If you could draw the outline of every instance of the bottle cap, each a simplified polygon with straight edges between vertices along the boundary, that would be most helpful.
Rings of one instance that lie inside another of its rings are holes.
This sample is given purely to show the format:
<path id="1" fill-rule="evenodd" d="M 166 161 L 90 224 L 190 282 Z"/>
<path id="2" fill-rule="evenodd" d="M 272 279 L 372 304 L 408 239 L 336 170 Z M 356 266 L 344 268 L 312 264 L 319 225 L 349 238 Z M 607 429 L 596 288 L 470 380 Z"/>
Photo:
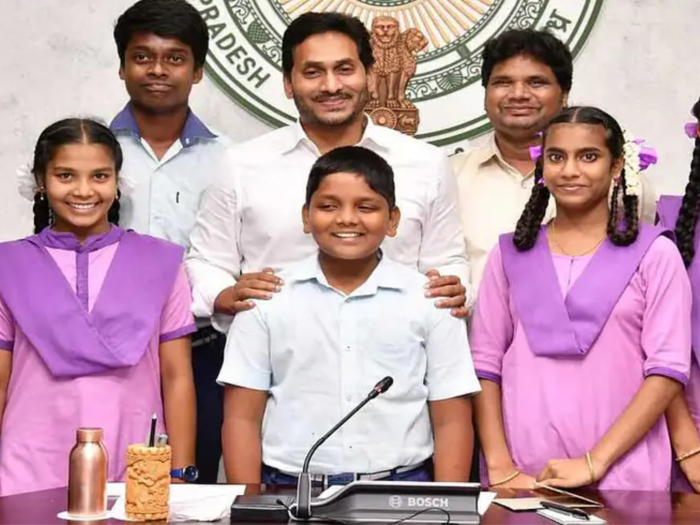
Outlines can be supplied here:
<path id="1" fill-rule="evenodd" d="M 76 438 L 78 442 L 101 442 L 103 438 L 103 429 L 99 428 L 79 428 L 77 431 L 77 438 Z"/>

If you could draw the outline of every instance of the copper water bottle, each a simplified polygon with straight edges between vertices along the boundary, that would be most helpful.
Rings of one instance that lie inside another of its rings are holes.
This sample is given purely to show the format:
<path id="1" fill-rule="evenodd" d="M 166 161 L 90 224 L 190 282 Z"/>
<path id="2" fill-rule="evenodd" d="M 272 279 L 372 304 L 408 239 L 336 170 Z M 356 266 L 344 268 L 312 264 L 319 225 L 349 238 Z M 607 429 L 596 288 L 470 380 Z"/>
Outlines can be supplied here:
<path id="1" fill-rule="evenodd" d="M 76 444 L 71 451 L 69 464 L 68 505 L 67 511 L 71 517 L 88 518 L 100 516 L 106 514 L 107 500 L 107 482 L 108 460 L 107 453 L 103 443 L 103 430 L 99 428 L 79 428 L 77 432 Z"/>

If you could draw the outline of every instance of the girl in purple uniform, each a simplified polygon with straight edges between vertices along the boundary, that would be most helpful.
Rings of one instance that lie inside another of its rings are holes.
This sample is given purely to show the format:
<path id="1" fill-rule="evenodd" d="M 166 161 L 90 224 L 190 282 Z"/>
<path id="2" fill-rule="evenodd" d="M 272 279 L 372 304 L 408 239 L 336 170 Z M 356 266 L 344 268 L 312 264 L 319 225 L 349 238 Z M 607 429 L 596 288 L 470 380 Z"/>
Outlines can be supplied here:
<path id="1" fill-rule="evenodd" d="M 678 468 L 674 469 L 673 490 L 691 491 L 700 492 L 700 389 L 700 261 L 696 255 L 699 249 L 699 239 L 697 226 L 700 202 L 700 128 L 698 124 L 700 117 L 700 99 L 691 110 L 696 120 L 686 125 L 686 132 L 695 143 L 688 182 L 684 196 L 662 196 L 659 200 L 657 210 L 660 226 L 675 229 L 676 240 L 690 279 L 693 296 L 692 319 L 692 343 L 693 355 L 690 378 L 685 394 L 685 403 L 683 396 L 677 396 L 667 413 L 673 446 L 676 456 L 676 464 Z"/>
<path id="2" fill-rule="evenodd" d="M 475 402 L 477 426 L 484 453 L 486 482 L 495 487 L 531 487 L 535 480 L 558 487 L 575 487 L 594 484 L 601 489 L 644 490 L 669 490 L 672 455 L 664 412 L 689 379 L 691 288 L 678 250 L 662 228 L 643 225 L 637 220 L 640 145 L 625 136 L 618 123 L 608 114 L 594 107 L 569 107 L 552 120 L 544 134 L 541 158 L 537 160 L 533 193 L 513 234 L 503 235 L 490 256 L 481 286 L 471 334 L 472 353 L 483 390 Z M 542 221 L 551 194 L 556 204 L 556 218 L 543 227 Z"/>
<path id="3" fill-rule="evenodd" d="M 102 427 L 109 458 L 109 480 L 124 480 L 126 446 L 146 440 L 153 413 L 166 425 L 172 447 L 173 468 L 182 468 L 194 460 L 195 407 L 188 334 L 195 331 L 188 281 L 181 266 L 182 249 L 170 243 L 122 230 L 115 224 L 118 220 L 118 174 L 122 161 L 120 145 L 107 127 L 91 120 L 68 119 L 53 124 L 43 131 L 36 146 L 30 184 L 34 198 L 35 236 L 0 245 L 0 496 L 65 486 L 68 481 L 68 460 L 78 427 Z"/>

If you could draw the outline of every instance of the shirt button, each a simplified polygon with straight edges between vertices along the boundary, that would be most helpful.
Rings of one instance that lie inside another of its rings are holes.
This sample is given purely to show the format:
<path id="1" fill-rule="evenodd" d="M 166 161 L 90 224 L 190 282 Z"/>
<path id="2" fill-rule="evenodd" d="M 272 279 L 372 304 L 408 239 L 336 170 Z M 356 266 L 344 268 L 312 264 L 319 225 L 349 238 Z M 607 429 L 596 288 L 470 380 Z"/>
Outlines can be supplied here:
<path id="1" fill-rule="evenodd" d="M 346 346 L 345 350 L 348 352 L 352 349 L 351 348 L 350 346 Z"/>
<path id="2" fill-rule="evenodd" d="M 352 401 L 352 397 L 351 395 L 347 395 L 346 397 L 346 401 L 348 401 L 348 402 Z"/>

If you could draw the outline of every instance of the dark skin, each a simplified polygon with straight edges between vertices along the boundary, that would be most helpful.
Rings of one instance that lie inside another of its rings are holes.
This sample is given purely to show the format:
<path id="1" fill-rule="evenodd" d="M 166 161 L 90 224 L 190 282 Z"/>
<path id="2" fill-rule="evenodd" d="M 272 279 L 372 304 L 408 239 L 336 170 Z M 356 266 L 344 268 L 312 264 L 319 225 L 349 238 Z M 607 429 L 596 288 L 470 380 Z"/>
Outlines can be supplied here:
<path id="1" fill-rule="evenodd" d="M 130 39 L 125 53 L 124 62 L 119 71 L 120 78 L 124 81 L 131 100 L 133 113 L 141 135 L 149 144 L 158 158 L 162 158 L 175 141 L 179 139 L 188 115 L 188 99 L 193 85 L 201 81 L 203 74 L 203 66 L 196 66 L 191 47 L 174 38 L 163 38 L 151 33 L 138 33 Z"/>
<path id="2" fill-rule="evenodd" d="M 528 148 L 541 142 L 537 134 L 545 127 L 547 122 L 566 106 L 568 94 L 562 90 L 552 70 L 547 65 L 527 56 L 516 56 L 495 65 L 486 87 L 485 108 L 487 115 L 495 130 L 496 141 L 503 158 L 523 175 L 528 175 L 534 168 L 534 163 L 531 159 Z"/>

